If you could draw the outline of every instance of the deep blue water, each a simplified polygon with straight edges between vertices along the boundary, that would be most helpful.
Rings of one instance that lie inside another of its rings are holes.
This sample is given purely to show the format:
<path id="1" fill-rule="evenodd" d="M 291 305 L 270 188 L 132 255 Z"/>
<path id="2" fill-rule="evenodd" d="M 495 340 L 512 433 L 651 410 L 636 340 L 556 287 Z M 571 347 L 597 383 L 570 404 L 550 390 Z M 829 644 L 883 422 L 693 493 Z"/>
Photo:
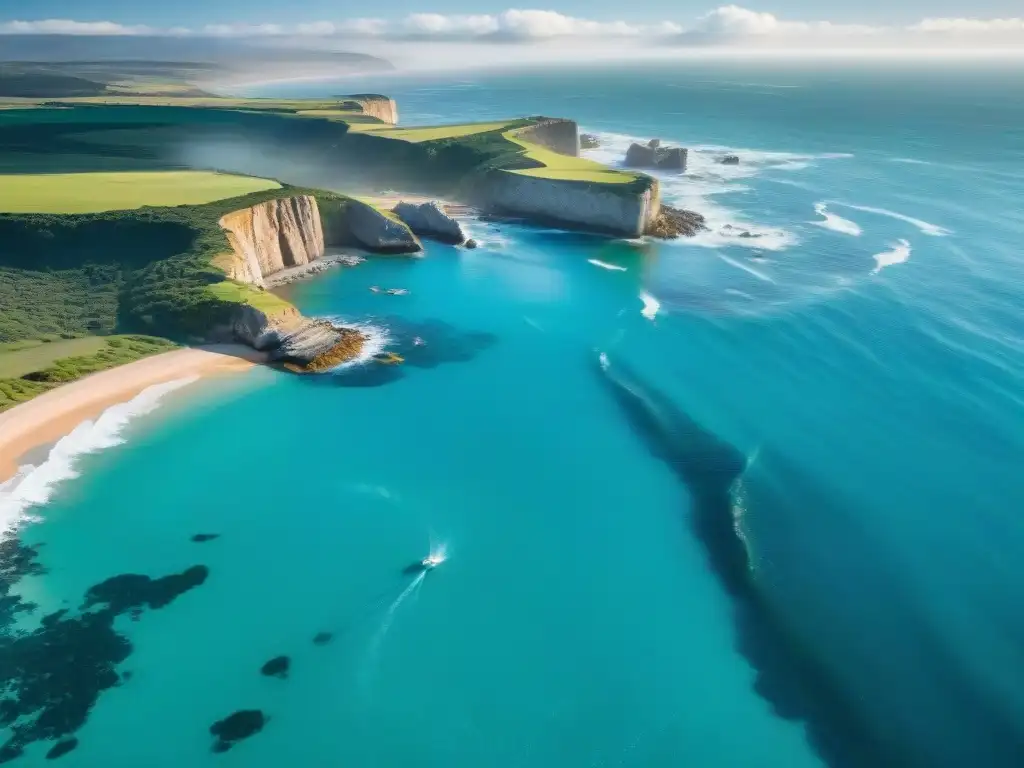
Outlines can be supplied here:
<path id="1" fill-rule="evenodd" d="M 377 90 L 396 97 L 404 125 L 548 113 L 576 119 L 603 143 L 591 156 L 616 163 L 633 136 L 691 147 L 690 173 L 662 179 L 664 198 L 706 213 L 712 230 L 691 241 L 627 243 L 557 231 L 468 222 L 484 246 L 472 252 L 431 244 L 423 260 L 376 259 L 291 286 L 287 295 L 308 315 L 338 316 L 382 328 L 408 363 L 305 379 L 264 370 L 184 388 L 123 430 L 124 444 L 77 460 L 80 477 L 60 484 L 22 533 L 51 572 L 22 580 L 15 589 L 47 609 L 77 604 L 87 587 L 121 572 L 161 576 L 205 563 L 210 578 L 166 607 L 116 621 L 135 649 L 120 666 L 132 679 L 101 695 L 66 766 L 200 765 L 515 766 L 1011 766 L 1024 764 L 1024 617 L 1019 608 L 1024 576 L 1024 385 L 1024 294 L 1019 254 L 1024 233 L 1024 79 L 1019 71 L 972 68 L 825 69 L 685 66 L 387 78 L 273 87 L 273 94 L 308 95 Z M 263 709 L 271 718 L 263 733 L 211 757 L 209 724 L 242 707 Z M 446 549 L 447 562 L 419 582 L 401 571 L 433 547 Z M 261 677 L 259 665 L 282 652 L 293 657 L 288 681 Z M 661 302 L 653 321 L 641 314 L 643 293 Z M 41 765 L 45 744 L 32 744 L 21 763 Z M 373 295 L 370 285 L 409 288 L 409 296 Z M 714 162 L 725 151 L 741 156 L 738 168 Z M 190 543 L 196 532 L 221 533 L 214 542 Z M 320 630 L 335 633 L 327 646 L 311 644 Z"/>

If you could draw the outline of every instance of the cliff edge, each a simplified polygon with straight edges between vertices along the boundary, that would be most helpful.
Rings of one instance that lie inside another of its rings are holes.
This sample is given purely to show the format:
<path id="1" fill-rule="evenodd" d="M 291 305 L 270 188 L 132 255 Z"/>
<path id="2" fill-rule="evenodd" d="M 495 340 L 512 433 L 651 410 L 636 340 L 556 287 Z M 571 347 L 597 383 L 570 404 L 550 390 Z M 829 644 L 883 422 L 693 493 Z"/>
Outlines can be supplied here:
<path id="1" fill-rule="evenodd" d="M 281 270 L 307 264 L 323 256 L 325 252 L 325 241 L 317 200 L 309 194 L 267 201 L 223 216 L 218 223 L 226 232 L 232 251 L 230 258 L 222 263 L 228 278 L 265 288 L 265 278 Z"/>

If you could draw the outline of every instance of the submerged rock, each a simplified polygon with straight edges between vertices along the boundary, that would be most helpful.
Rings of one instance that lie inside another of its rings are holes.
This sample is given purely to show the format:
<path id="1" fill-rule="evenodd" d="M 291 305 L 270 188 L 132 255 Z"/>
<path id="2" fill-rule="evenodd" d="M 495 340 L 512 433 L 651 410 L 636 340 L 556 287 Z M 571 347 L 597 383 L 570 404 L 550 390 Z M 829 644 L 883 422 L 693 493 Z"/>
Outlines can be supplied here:
<path id="1" fill-rule="evenodd" d="M 376 362 L 387 365 L 395 365 L 403 363 L 405 361 L 403 357 L 393 352 L 382 352 L 374 355 L 373 358 Z"/>
<path id="2" fill-rule="evenodd" d="M 282 679 L 287 679 L 290 669 L 290 658 L 285 655 L 280 655 L 266 662 L 261 668 L 261 674 Z"/>
<path id="3" fill-rule="evenodd" d="M 399 202 L 392 211 L 416 234 L 451 244 L 460 244 L 465 240 L 465 236 L 458 222 L 446 214 L 438 202 L 430 202 L 419 204 L 404 202 Z"/>
<path id="4" fill-rule="evenodd" d="M 600 144 L 598 137 L 592 134 L 584 133 L 580 135 L 580 145 L 581 149 L 591 149 L 598 148 Z"/>
<path id="5" fill-rule="evenodd" d="M 325 645 L 332 641 L 334 636 L 332 632 L 322 631 L 315 635 L 312 641 L 315 644 L 320 646 Z"/>
<path id="6" fill-rule="evenodd" d="M 682 236 L 692 236 L 703 230 L 707 229 L 704 218 L 701 214 L 686 210 L 674 208 L 663 204 L 657 217 L 649 225 L 645 234 L 666 239 L 672 239 Z"/>
<path id="7" fill-rule="evenodd" d="M 191 540 L 192 542 L 201 543 L 213 540 L 219 538 L 220 534 L 202 533 L 192 535 Z"/>
<path id="8" fill-rule="evenodd" d="M 57 759 L 70 752 L 76 748 L 79 743 L 77 739 L 73 737 L 57 742 L 46 754 L 46 759 L 51 760 Z"/>
<path id="9" fill-rule="evenodd" d="M 721 157 L 718 162 L 725 165 L 738 165 L 740 162 L 740 158 L 736 155 L 726 155 Z"/>
<path id="10" fill-rule="evenodd" d="M 464 244 L 467 249 L 476 249 L 479 245 L 477 240 L 470 238 Z"/>
<path id="11" fill-rule="evenodd" d="M 209 731 L 216 739 L 211 751 L 219 753 L 225 752 L 237 742 L 250 737 L 261 731 L 265 725 L 268 719 L 261 710 L 239 710 L 210 726 Z"/>
<path id="12" fill-rule="evenodd" d="M 367 204 L 357 201 L 349 201 L 346 210 L 346 217 L 349 229 L 353 237 L 363 246 L 373 251 L 400 254 L 421 252 L 422 246 L 409 226 L 392 214 L 387 214 Z"/>

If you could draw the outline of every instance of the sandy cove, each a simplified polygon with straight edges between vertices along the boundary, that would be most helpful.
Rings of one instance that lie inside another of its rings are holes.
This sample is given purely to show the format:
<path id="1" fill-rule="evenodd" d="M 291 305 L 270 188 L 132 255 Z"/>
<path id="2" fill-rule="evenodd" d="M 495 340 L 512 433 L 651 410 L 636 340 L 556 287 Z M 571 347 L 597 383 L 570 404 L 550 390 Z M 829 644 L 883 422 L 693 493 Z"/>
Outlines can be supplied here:
<path id="1" fill-rule="evenodd" d="M 150 386 L 191 376 L 200 376 L 244 370 L 267 360 L 264 354 L 242 345 L 226 344 L 170 351 L 88 376 L 80 380 L 63 385 L 0 414 L 0 483 L 10 479 L 17 471 L 19 459 L 34 448 L 54 442 L 73 431 L 83 421 L 94 418 L 111 406 L 128 401 Z"/>

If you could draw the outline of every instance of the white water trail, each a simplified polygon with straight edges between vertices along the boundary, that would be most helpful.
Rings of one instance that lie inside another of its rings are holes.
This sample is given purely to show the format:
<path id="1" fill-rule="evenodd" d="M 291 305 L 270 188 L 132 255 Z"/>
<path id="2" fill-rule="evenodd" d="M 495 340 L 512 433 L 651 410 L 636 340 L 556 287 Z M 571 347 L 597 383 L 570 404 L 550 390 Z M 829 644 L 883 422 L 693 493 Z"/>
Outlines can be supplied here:
<path id="1" fill-rule="evenodd" d="M 924 234 L 937 237 L 946 236 L 952 234 L 952 230 L 897 212 L 886 209 L 845 203 L 835 203 L 853 209 L 876 214 L 903 221 L 916 227 Z"/>
<path id="2" fill-rule="evenodd" d="M 819 202 L 814 204 L 814 209 L 817 214 L 823 217 L 823 220 L 810 222 L 823 228 L 852 236 L 858 236 L 862 234 L 862 229 L 857 223 L 827 211 L 827 206 L 825 202 Z"/>
<path id="3" fill-rule="evenodd" d="M 912 248 L 909 242 L 905 239 L 901 239 L 896 243 L 891 244 L 891 250 L 879 253 L 873 256 L 876 262 L 876 267 L 872 270 L 872 274 L 876 274 L 886 267 L 905 262 L 909 260 Z"/>
<path id="4" fill-rule="evenodd" d="M 380 626 L 371 639 L 369 644 L 365 663 L 362 670 L 363 684 L 368 687 L 371 677 L 377 666 L 383 641 L 391 627 L 398 609 L 409 597 L 415 593 L 422 584 L 426 576 L 427 571 L 421 571 L 414 578 L 390 605 L 386 611 Z"/>
<path id="5" fill-rule="evenodd" d="M 770 276 L 749 266 L 724 255 L 724 254 L 716 252 L 717 257 L 726 263 L 750 274 L 763 281 L 771 283 L 776 283 Z"/>
<path id="6" fill-rule="evenodd" d="M 78 477 L 76 466 L 80 457 L 125 443 L 124 431 L 128 424 L 137 418 L 155 410 L 164 396 L 198 380 L 199 376 L 192 376 L 148 387 L 131 400 L 109 407 L 94 420 L 85 420 L 54 445 L 44 461 L 38 465 L 25 465 L 20 467 L 14 477 L 0 485 L 0 532 L 14 530 L 23 522 L 31 520 L 30 509 L 48 502 L 60 483 Z"/>
<path id="7" fill-rule="evenodd" d="M 607 270 L 618 271 L 627 271 L 627 268 L 622 266 L 612 264 L 596 259 L 587 259 L 588 263 L 602 268 Z"/>

